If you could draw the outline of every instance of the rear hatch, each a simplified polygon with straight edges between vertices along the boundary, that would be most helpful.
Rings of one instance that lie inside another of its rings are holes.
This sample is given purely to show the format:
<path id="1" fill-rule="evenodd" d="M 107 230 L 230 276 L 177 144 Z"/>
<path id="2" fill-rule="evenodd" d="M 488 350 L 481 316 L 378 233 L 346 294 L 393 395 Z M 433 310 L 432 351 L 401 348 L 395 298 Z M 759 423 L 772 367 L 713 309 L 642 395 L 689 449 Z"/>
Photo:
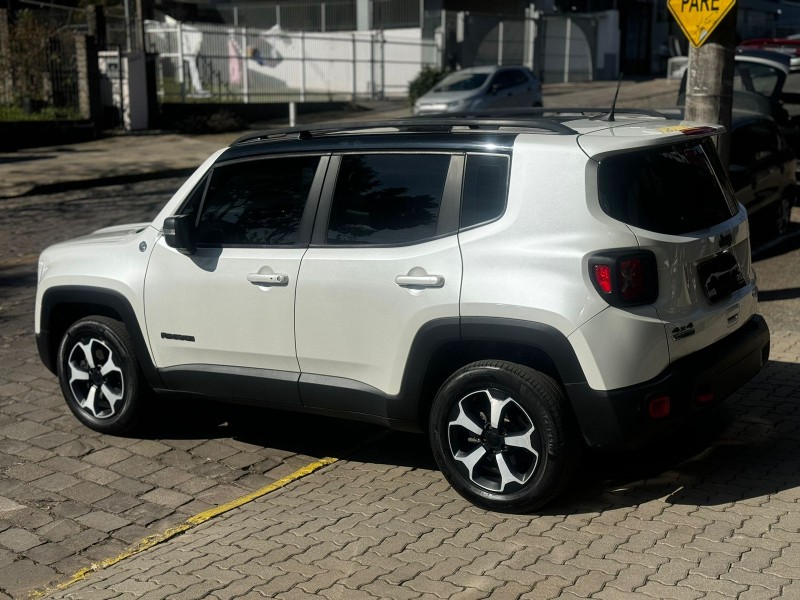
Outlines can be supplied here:
<path id="1" fill-rule="evenodd" d="M 628 148 L 619 149 L 619 137 L 611 145 L 617 147 L 609 151 L 597 153 L 605 144 L 589 141 L 593 134 L 582 136 L 581 145 L 597 162 L 597 199 L 603 212 L 628 226 L 637 238 L 640 247 L 655 253 L 658 272 L 659 294 L 654 306 L 665 326 L 671 361 L 705 347 L 733 332 L 746 322 L 756 310 L 755 283 L 751 268 L 749 233 L 746 212 L 738 205 L 711 138 L 706 135 L 714 130 L 687 130 L 687 135 L 665 135 L 656 142 L 651 135 L 643 145 L 633 148 L 634 140 L 628 137 Z"/>

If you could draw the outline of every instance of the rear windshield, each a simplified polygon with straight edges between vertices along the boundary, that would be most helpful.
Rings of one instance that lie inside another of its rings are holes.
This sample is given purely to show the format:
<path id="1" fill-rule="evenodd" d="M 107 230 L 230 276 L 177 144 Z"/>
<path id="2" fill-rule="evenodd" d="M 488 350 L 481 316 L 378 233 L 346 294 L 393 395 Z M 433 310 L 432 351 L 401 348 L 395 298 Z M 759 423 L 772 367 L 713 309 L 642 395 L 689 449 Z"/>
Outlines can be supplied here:
<path id="1" fill-rule="evenodd" d="M 620 154 L 603 159 L 599 166 L 599 199 L 602 210 L 613 218 L 635 227 L 664 234 L 679 235 L 711 227 L 729 219 L 739 211 L 726 177 L 719 179 L 714 174 L 723 172 L 715 149 L 710 139 L 691 141 L 664 147 Z"/>

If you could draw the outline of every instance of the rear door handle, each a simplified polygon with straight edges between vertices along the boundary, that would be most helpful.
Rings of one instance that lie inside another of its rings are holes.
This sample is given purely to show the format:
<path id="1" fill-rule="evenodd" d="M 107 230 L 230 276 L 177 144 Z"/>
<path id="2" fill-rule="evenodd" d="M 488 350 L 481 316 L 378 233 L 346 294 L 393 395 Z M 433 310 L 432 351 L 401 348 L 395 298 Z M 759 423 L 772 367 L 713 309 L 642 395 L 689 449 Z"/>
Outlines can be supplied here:
<path id="1" fill-rule="evenodd" d="M 254 284 L 259 285 L 282 286 L 288 285 L 289 277 L 285 274 L 270 274 L 250 273 L 247 277 L 248 281 Z"/>
<path id="2" fill-rule="evenodd" d="M 422 275 L 418 276 L 406 275 L 398 275 L 395 279 L 396 284 L 401 287 L 411 287 L 415 288 L 424 287 L 443 287 L 444 283 L 444 277 L 439 275 Z"/>

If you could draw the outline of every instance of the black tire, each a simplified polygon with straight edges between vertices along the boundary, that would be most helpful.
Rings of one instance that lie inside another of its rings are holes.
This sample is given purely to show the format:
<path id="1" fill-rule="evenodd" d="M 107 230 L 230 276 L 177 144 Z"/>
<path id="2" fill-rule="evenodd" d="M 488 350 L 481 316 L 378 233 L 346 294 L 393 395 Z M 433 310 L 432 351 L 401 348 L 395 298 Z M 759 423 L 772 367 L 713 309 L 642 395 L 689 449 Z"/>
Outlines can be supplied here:
<path id="1" fill-rule="evenodd" d="M 129 336 L 124 325 L 115 319 L 99 316 L 92 316 L 80 320 L 71 325 L 62 338 L 58 351 L 57 370 L 62 392 L 69 408 L 80 421 L 92 429 L 106 434 L 119 434 L 131 431 L 138 424 L 144 402 L 151 392 L 144 379 Z"/>
<path id="2" fill-rule="evenodd" d="M 539 509 L 557 497 L 567 486 L 577 467 L 582 446 L 572 415 L 563 392 L 553 379 L 528 367 L 503 361 L 479 361 L 465 366 L 456 372 L 444 383 L 433 402 L 429 427 L 430 440 L 435 458 L 444 475 L 455 490 L 474 504 L 496 511 L 521 513 Z M 492 405 L 497 406 L 495 414 L 490 413 Z M 467 465 L 480 456 L 472 468 Z M 465 415 L 475 426 L 462 420 Z"/>

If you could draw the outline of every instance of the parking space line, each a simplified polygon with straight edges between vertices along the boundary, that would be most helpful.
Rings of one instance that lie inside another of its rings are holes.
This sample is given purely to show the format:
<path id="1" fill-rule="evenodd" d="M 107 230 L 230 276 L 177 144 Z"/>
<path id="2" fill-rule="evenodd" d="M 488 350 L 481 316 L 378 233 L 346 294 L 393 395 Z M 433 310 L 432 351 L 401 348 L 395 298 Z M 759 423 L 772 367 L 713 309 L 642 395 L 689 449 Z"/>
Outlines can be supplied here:
<path id="1" fill-rule="evenodd" d="M 28 597 L 32 600 L 40 598 L 52 593 L 63 590 L 78 582 L 87 578 L 90 574 L 107 568 L 164 542 L 213 518 L 250 502 L 285 486 L 339 460 L 331 457 L 326 457 L 306 465 L 293 473 L 274 482 L 260 489 L 223 504 L 190 517 L 184 522 L 161 533 L 146 537 L 129 547 L 119 555 L 93 564 L 78 571 L 66 581 L 51 588 L 31 591 Z"/>

